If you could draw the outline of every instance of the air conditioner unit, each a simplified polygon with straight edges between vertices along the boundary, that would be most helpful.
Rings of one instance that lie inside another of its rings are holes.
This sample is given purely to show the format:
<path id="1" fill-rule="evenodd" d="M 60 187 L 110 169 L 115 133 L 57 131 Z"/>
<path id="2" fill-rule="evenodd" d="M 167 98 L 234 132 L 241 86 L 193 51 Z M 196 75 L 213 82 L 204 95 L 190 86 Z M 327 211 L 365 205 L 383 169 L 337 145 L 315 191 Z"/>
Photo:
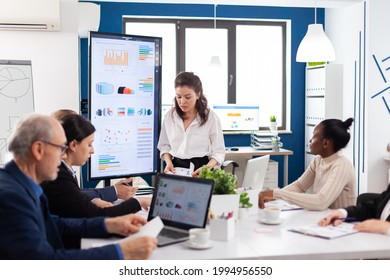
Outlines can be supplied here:
<path id="1" fill-rule="evenodd" d="M 0 11 L 0 30 L 27 30 L 50 31 L 60 31 L 60 0 L 2 0 Z"/>

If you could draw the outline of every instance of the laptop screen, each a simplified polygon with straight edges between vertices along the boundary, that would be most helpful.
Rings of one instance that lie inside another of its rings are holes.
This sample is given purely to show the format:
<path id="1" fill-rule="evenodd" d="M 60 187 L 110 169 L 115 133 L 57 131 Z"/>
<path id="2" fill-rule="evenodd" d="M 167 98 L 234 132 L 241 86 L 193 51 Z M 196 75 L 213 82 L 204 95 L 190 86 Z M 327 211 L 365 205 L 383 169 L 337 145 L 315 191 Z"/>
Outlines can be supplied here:
<path id="1" fill-rule="evenodd" d="M 159 215 L 165 225 L 184 229 L 188 229 L 196 227 L 205 227 L 214 184 L 213 180 L 166 174 L 157 174 L 157 178 L 151 206 L 149 212 L 148 221 Z"/>
<path id="2" fill-rule="evenodd" d="M 266 156 L 263 156 L 248 160 L 244 175 L 243 182 L 241 187 L 247 189 L 256 189 L 260 191 L 263 187 L 265 177 L 267 170 L 269 159 L 269 155 L 264 155 Z"/>

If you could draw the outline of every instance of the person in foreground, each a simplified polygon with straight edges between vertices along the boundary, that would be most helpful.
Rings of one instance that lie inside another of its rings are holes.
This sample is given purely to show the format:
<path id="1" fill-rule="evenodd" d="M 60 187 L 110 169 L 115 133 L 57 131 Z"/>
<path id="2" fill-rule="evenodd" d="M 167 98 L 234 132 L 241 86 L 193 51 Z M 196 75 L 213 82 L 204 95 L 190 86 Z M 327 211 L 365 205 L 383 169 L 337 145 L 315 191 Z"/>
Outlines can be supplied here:
<path id="1" fill-rule="evenodd" d="M 316 155 L 310 165 L 299 179 L 282 189 L 270 190 L 265 190 L 259 193 L 259 207 L 264 209 L 264 202 L 274 199 L 282 199 L 290 203 L 298 205 L 308 210 L 324 210 L 328 208 L 335 209 L 354 205 L 356 202 L 355 188 L 356 188 L 354 169 L 349 160 L 342 155 L 339 151 L 347 145 L 350 139 L 349 129 L 354 119 L 350 118 L 343 122 L 337 119 L 328 119 L 321 122 L 315 128 L 309 145 L 311 154 Z M 313 193 L 306 193 L 311 186 L 313 189 Z"/>
<path id="2" fill-rule="evenodd" d="M 61 217 L 79 218 L 84 217 L 111 216 L 111 217 L 138 212 L 141 208 L 148 209 L 151 199 L 148 197 L 130 198 L 117 205 L 98 198 L 91 200 L 90 196 L 80 190 L 78 183 L 73 171 L 72 166 L 81 166 L 85 164 L 94 150 L 92 145 L 94 138 L 95 128 L 90 122 L 81 116 L 76 114 L 72 114 L 63 118 L 62 123 L 66 136 L 68 149 L 66 151 L 66 157 L 63 159 L 59 169 L 58 177 L 54 180 L 41 183 L 43 190 L 48 199 L 49 203 L 50 212 Z M 124 185 L 125 188 L 130 188 Z"/>
<path id="3" fill-rule="evenodd" d="M 333 211 L 323 219 L 317 223 L 321 226 L 326 226 L 330 224 L 336 226 L 342 223 L 346 218 L 350 218 L 351 220 L 362 221 L 362 222 L 355 225 L 354 229 L 360 231 L 385 234 L 390 236 L 390 185 L 389 183 L 387 190 L 382 193 L 376 198 L 372 201 L 364 201 L 360 202 L 355 206 L 350 206 L 344 209 L 340 209 Z"/>
<path id="4" fill-rule="evenodd" d="M 129 184 L 133 183 L 133 178 L 128 178 L 123 180 L 118 181 L 114 186 L 110 186 L 102 188 L 85 188 L 81 189 L 81 191 L 91 197 L 91 201 L 96 205 L 100 207 L 107 207 L 112 206 L 112 202 L 119 200 L 117 199 L 127 200 L 134 196 L 138 188 L 137 186 L 130 187 Z M 49 114 L 56 119 L 62 124 L 65 117 L 72 115 L 78 115 L 76 111 L 69 109 L 60 109 Z"/>
<path id="5" fill-rule="evenodd" d="M 208 106 L 207 100 L 203 93 L 203 89 L 201 81 L 198 76 L 191 72 L 180 72 L 175 79 L 175 84 L 176 96 L 174 101 L 175 105 L 166 115 L 162 127 L 158 144 L 161 158 L 166 162 L 165 174 L 168 172 L 175 173 L 174 167 L 180 167 L 189 168 L 191 161 L 194 165 L 194 171 L 191 176 L 198 177 L 202 166 L 206 165 L 211 168 L 219 166 L 223 163 L 225 155 L 225 148 L 222 127 L 218 117 Z"/>
<path id="6" fill-rule="evenodd" d="M 6 164 L 0 171 L 0 259 L 124 259 L 147 259 L 158 244 L 154 237 L 141 237 L 123 241 L 117 244 L 85 250 L 65 250 L 62 242 L 69 237 L 107 237 L 111 234 L 119 234 L 125 236 L 137 232 L 147 222 L 144 218 L 131 214 L 115 218 L 65 219 L 52 216 L 48 210 L 46 198 L 39 185 L 42 181 L 55 180 L 64 154 L 67 147 L 65 134 L 62 127 L 58 121 L 51 117 L 37 114 L 32 114 L 22 119 L 17 126 L 8 145 L 9 151 L 13 153 L 14 159 Z"/>

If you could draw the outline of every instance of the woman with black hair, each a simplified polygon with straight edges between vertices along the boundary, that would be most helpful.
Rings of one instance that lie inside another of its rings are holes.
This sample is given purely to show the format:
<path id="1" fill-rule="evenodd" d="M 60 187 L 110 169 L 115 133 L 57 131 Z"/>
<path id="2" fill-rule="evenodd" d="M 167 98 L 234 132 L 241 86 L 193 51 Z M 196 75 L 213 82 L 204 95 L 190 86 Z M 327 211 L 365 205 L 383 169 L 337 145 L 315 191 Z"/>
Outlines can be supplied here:
<path id="1" fill-rule="evenodd" d="M 203 165 L 207 165 L 211 168 L 222 164 L 225 156 L 225 148 L 222 127 L 219 119 L 216 115 L 208 106 L 207 100 L 203 93 L 202 83 L 198 76 L 191 72 L 180 72 L 175 79 L 175 86 L 176 96 L 174 101 L 175 105 L 166 115 L 162 127 L 158 147 L 161 157 L 166 163 L 165 173 L 175 173 L 174 167 L 179 167 L 190 168 L 190 162 L 194 164 L 194 171 L 191 176 L 198 176 Z"/>
<path id="2" fill-rule="evenodd" d="M 300 206 L 308 210 L 324 210 L 328 208 L 336 209 L 345 207 L 356 204 L 356 186 L 354 169 L 349 160 L 342 155 L 339 151 L 347 145 L 350 139 L 349 129 L 354 119 L 350 118 L 343 122 L 337 119 L 327 119 L 318 124 L 315 128 L 309 145 L 311 154 L 316 155 L 310 165 L 299 179 L 282 189 L 270 190 L 266 190 L 259 193 L 259 207 L 264 209 L 264 202 L 273 199 L 282 199 L 286 201 Z M 312 187 L 312 193 L 307 193 L 308 189 Z"/>
<path id="3" fill-rule="evenodd" d="M 137 212 L 143 208 L 147 209 L 150 204 L 150 198 L 140 197 L 142 198 L 130 198 L 117 205 L 111 203 L 98 198 L 93 201 L 90 196 L 80 190 L 77 179 L 71 166 L 81 166 L 85 164 L 94 151 L 93 146 L 95 127 L 87 120 L 81 116 L 76 114 L 71 114 L 62 117 L 62 125 L 66 135 L 68 148 L 66 152 L 66 156 L 62 161 L 57 179 L 49 182 L 43 182 L 41 185 L 45 194 L 48 197 L 50 212 L 61 217 L 69 217 L 76 218 L 87 217 L 108 216 L 112 217 Z"/>

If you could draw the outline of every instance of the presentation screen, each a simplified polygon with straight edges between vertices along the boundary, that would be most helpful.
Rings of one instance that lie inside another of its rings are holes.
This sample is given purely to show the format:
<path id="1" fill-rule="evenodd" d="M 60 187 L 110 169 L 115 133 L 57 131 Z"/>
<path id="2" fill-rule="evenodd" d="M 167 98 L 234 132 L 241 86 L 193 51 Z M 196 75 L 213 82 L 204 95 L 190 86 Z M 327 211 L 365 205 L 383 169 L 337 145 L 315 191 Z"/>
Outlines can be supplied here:
<path id="1" fill-rule="evenodd" d="M 230 131 L 259 130 L 259 105 L 249 105 L 227 104 L 224 105 L 214 105 L 213 110 L 217 115 L 221 121 L 222 129 L 226 131 Z"/>
<path id="2" fill-rule="evenodd" d="M 90 32 L 89 41 L 89 119 L 96 129 L 94 143 L 94 152 L 89 161 L 88 176 L 89 180 L 116 178 L 151 174 L 155 174 L 158 170 L 158 154 L 157 145 L 160 127 L 159 122 L 160 115 L 161 57 L 162 39 L 157 37 L 151 37 L 95 32 Z"/>

